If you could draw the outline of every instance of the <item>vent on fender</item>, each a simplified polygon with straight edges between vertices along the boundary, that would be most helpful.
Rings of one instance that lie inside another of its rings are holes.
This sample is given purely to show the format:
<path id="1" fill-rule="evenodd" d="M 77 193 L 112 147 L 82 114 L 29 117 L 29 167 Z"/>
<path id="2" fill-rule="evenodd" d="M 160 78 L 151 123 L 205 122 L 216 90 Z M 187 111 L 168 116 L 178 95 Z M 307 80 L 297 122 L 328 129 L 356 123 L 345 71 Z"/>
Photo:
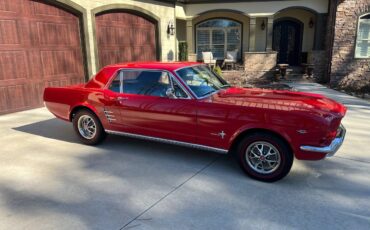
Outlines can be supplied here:
<path id="1" fill-rule="evenodd" d="M 114 113 L 111 111 L 104 109 L 104 113 L 106 118 L 107 118 L 110 123 L 113 121 L 116 121 Z"/>

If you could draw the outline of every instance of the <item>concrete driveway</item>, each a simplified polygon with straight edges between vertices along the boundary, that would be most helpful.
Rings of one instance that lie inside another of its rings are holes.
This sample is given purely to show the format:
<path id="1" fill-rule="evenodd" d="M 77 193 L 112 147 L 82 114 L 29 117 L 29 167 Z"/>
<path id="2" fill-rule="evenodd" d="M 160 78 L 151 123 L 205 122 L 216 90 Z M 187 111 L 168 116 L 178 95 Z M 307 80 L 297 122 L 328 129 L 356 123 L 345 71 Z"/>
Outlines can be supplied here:
<path id="1" fill-rule="evenodd" d="M 0 117 L 0 229 L 165 229 L 345 229 L 370 229 L 370 103 L 325 88 L 316 84 L 306 83 L 293 85 L 301 90 L 320 92 L 345 103 L 349 109 L 348 114 L 343 122 L 347 129 L 347 138 L 344 145 L 335 157 L 320 162 L 303 162 L 295 161 L 291 173 L 283 180 L 273 184 L 268 184 L 255 181 L 245 176 L 234 161 L 229 156 L 174 146 L 114 136 L 110 136 L 103 144 L 97 147 L 91 147 L 80 144 L 73 131 L 71 124 L 56 119 L 44 108 L 6 115 Z"/>

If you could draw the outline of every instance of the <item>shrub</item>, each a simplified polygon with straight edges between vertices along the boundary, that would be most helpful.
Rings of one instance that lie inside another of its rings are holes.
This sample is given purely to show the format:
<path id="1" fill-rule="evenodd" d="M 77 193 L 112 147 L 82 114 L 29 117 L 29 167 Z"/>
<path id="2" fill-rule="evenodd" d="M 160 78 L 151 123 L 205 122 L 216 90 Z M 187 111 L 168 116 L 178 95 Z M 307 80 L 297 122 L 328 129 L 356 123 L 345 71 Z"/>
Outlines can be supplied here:
<path id="1" fill-rule="evenodd" d="M 213 70 L 215 73 L 222 77 L 222 72 L 221 68 L 217 65 L 216 64 Z"/>
<path id="2" fill-rule="evenodd" d="M 179 61 L 187 61 L 188 59 L 188 47 L 187 42 L 183 41 L 181 43 L 180 41 L 178 45 L 179 47 L 179 55 L 178 53 L 179 57 Z"/>

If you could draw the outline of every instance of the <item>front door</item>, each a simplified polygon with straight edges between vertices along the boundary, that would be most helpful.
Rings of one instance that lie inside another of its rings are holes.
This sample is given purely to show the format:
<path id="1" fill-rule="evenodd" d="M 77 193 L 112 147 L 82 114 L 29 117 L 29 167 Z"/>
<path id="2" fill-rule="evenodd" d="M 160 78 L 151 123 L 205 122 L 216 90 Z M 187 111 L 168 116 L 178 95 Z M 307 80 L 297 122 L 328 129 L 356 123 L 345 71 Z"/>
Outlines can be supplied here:
<path id="1" fill-rule="evenodd" d="M 196 111 L 194 108 L 194 100 L 189 99 L 180 95 L 176 98 L 169 98 L 165 93 L 171 85 L 171 77 L 169 73 L 165 71 L 155 70 L 122 70 L 118 75 L 121 79 L 121 91 L 117 96 L 117 103 L 120 113 L 120 118 L 122 131 L 142 135 L 167 139 L 185 142 L 195 142 L 196 118 Z"/>
<path id="2" fill-rule="evenodd" d="M 273 50 L 278 51 L 277 62 L 279 64 L 288 64 L 292 66 L 300 65 L 300 57 L 302 41 L 302 24 L 291 19 L 286 19 L 277 22 L 274 24 L 273 43 Z"/>

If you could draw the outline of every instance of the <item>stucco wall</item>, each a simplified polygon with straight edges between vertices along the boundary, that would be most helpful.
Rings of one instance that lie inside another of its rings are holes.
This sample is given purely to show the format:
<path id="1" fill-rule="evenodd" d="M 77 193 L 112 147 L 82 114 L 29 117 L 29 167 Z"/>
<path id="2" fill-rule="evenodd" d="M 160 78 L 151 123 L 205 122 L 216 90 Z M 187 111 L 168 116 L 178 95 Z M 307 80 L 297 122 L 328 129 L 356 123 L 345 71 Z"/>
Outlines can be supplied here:
<path id="1" fill-rule="evenodd" d="M 250 37 L 249 35 L 250 27 L 249 22 L 251 17 L 256 17 L 255 46 L 255 52 L 261 52 L 266 51 L 267 35 L 268 17 L 273 17 L 275 20 L 284 17 L 291 17 L 303 22 L 303 31 L 302 52 L 306 52 L 310 51 L 314 48 L 315 36 L 315 25 L 312 29 L 308 26 L 311 18 L 316 22 L 316 15 L 311 12 L 320 13 L 328 13 L 328 0 L 317 0 L 307 1 L 299 0 L 297 1 L 275 1 L 271 2 L 267 1 L 261 2 L 242 2 L 222 4 L 194 4 L 182 5 L 176 8 L 176 17 L 180 18 L 184 17 L 188 20 L 192 20 L 192 25 L 193 27 L 200 21 L 212 18 L 229 18 L 243 22 L 243 37 L 242 46 L 243 52 L 247 52 L 250 46 L 249 41 Z M 194 52 L 196 48 L 192 46 L 195 44 L 195 34 L 193 31 L 190 37 L 188 35 L 189 52 Z M 264 19 L 265 23 L 265 30 L 261 30 L 261 25 Z"/>
<path id="2" fill-rule="evenodd" d="M 177 19 L 176 22 L 176 37 L 177 41 L 186 41 L 186 22 L 185 20 Z"/>
<path id="3" fill-rule="evenodd" d="M 331 72 L 331 86 L 338 87 L 351 91 L 365 91 L 370 92 L 370 59 L 359 59 L 355 58 L 355 49 L 357 30 L 359 16 L 360 16 L 366 13 L 370 13 L 370 0 L 342 0 L 338 5 L 335 24 L 334 35 L 334 40 L 332 53 Z"/>
<path id="4" fill-rule="evenodd" d="M 120 9 L 134 9 L 145 14 L 147 12 L 153 15 L 160 20 L 159 25 L 159 30 L 161 61 L 167 61 L 170 53 L 172 52 L 174 57 L 176 52 L 176 36 L 167 36 L 167 29 L 168 23 L 171 19 L 175 24 L 175 9 L 173 4 L 169 4 L 148 0 L 139 1 L 141 0 L 132 1 L 134 0 L 56 0 L 62 3 L 69 5 L 74 8 L 76 4 L 81 8 L 85 10 L 84 20 L 85 32 L 87 46 L 87 55 L 90 74 L 94 74 L 98 71 L 96 68 L 96 50 L 94 36 L 94 22 L 93 18 L 94 16 L 92 12 L 97 9 L 111 8 Z"/>
<path id="5" fill-rule="evenodd" d="M 94 13 L 99 9 L 134 9 L 143 13 L 147 13 L 153 16 L 159 20 L 160 59 L 163 61 L 168 61 L 170 56 L 177 57 L 177 40 L 182 39 L 186 36 L 192 36 L 191 43 L 195 43 L 193 34 L 188 34 L 189 28 L 189 19 L 192 26 L 200 21 L 214 17 L 226 17 L 243 22 L 243 39 L 242 43 L 243 51 L 248 51 L 249 45 L 249 16 L 253 15 L 257 17 L 256 28 L 256 51 L 264 51 L 266 47 L 266 30 L 261 30 L 260 25 L 265 18 L 267 28 L 267 16 L 270 16 L 283 9 L 291 7 L 304 7 L 309 8 L 319 13 L 323 13 L 327 12 L 328 0 L 317 0 L 305 1 L 303 0 L 263 2 L 242 2 L 236 3 L 214 4 L 210 3 L 206 4 L 189 4 L 185 5 L 179 4 L 175 5 L 168 3 L 164 3 L 152 0 L 55 0 L 83 12 L 83 23 L 85 34 L 86 49 L 89 74 L 94 74 L 98 71 L 96 67 L 97 54 L 96 47 L 96 42 L 94 36 Z M 168 22 L 172 20 L 176 24 L 176 18 L 187 20 L 185 30 L 183 21 L 177 24 L 178 36 L 169 36 L 167 33 Z M 304 41 L 304 51 L 310 48 L 313 42 L 312 35 L 305 36 L 308 41 Z M 219 10 L 219 12 L 208 12 L 213 10 Z M 193 49 L 192 44 L 188 46 Z M 234 10 L 234 12 L 229 11 Z"/>
<path id="6" fill-rule="evenodd" d="M 267 18 L 257 18 L 256 21 L 256 29 L 255 33 L 256 37 L 255 51 L 260 52 L 265 51 L 266 49 L 267 30 Z M 264 30 L 262 30 L 261 26 L 263 22 L 264 20 L 265 28 Z"/>
<path id="7" fill-rule="evenodd" d="M 286 8 L 293 7 L 302 7 L 309 8 L 319 13 L 327 13 L 328 7 L 328 0 L 293 0 L 289 1 L 259 1 L 228 3 L 206 4 L 190 4 L 185 6 L 186 17 L 193 17 L 201 14 L 205 12 L 222 9 L 226 9 L 241 12 L 245 14 L 250 14 L 271 15 L 282 10 Z"/>

